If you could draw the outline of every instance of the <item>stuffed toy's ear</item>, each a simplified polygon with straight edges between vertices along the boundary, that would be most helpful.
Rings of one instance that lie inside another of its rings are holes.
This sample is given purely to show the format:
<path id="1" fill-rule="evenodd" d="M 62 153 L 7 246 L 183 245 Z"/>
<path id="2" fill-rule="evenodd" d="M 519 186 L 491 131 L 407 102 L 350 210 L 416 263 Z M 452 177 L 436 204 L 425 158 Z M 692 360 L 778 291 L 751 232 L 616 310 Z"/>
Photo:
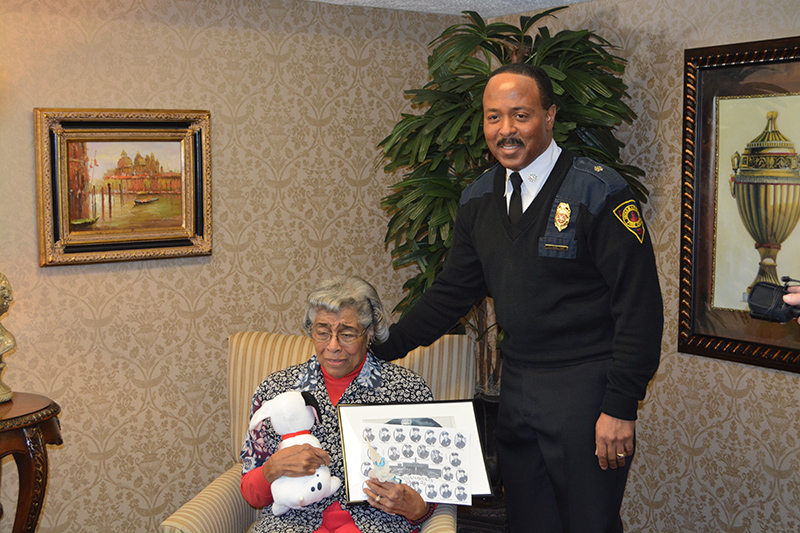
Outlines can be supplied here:
<path id="1" fill-rule="evenodd" d="M 270 400 L 261 405 L 261 407 L 253 413 L 249 425 L 249 430 L 254 430 L 258 424 L 266 419 L 271 417 L 272 404 L 272 400 Z"/>
<path id="2" fill-rule="evenodd" d="M 309 406 L 313 409 L 315 418 L 318 425 L 320 422 L 320 410 L 319 405 L 316 399 L 311 392 L 304 391 L 300 394 L 302 394 L 306 405 Z"/>

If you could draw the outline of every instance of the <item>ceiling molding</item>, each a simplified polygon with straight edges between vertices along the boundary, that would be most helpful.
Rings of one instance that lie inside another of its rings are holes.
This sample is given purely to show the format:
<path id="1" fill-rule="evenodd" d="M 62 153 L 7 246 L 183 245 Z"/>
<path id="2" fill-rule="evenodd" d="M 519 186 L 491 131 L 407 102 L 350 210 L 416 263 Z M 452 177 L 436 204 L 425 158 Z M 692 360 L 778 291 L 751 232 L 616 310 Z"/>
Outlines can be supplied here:
<path id="1" fill-rule="evenodd" d="M 431 13 L 447 15 L 459 15 L 464 11 L 474 11 L 478 13 L 485 19 L 497 17 L 538 11 L 553 7 L 585 2 L 593 0 L 316 0 L 324 3 L 351 6 L 370 7 Z"/>

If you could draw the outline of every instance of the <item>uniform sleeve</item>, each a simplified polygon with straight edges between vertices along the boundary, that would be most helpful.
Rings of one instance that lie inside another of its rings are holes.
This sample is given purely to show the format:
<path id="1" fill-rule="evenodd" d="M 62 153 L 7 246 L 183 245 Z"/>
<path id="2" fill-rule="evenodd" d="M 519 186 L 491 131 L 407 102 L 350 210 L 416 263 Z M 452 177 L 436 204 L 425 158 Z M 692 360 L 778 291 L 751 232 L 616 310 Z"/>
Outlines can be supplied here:
<path id="1" fill-rule="evenodd" d="M 612 348 L 613 364 L 608 376 L 608 383 L 601 411 L 611 416 L 635 421 L 639 402 L 644 398 L 647 385 L 654 375 L 659 365 L 663 324 L 663 306 L 654 254 L 649 232 L 641 216 L 641 209 L 626 187 L 622 192 L 612 195 L 594 219 L 589 240 L 594 260 L 611 291 L 611 311 L 614 323 L 614 334 Z"/>
<path id="2" fill-rule="evenodd" d="M 383 345 L 375 347 L 376 356 L 384 360 L 392 360 L 403 357 L 410 351 L 419 346 L 428 346 L 455 326 L 487 292 L 482 266 L 472 243 L 469 204 L 459 208 L 454 231 L 454 238 L 444 268 L 428 289 L 396 324 L 391 325 L 389 338 Z"/>

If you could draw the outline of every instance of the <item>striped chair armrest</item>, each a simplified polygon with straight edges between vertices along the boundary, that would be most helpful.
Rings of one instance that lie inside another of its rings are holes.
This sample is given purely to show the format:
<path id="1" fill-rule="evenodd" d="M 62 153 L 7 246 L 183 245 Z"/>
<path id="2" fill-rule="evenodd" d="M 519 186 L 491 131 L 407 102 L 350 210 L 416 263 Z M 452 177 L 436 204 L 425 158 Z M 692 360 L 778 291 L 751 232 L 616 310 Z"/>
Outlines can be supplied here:
<path id="1" fill-rule="evenodd" d="M 457 521 L 457 509 L 455 505 L 439 504 L 431 517 L 423 523 L 419 533 L 455 533 Z"/>
<path id="2" fill-rule="evenodd" d="M 238 463 L 215 480 L 161 524 L 161 533 L 242 533 L 258 518 L 260 510 L 252 508 L 241 495 L 240 486 L 242 464 Z"/>

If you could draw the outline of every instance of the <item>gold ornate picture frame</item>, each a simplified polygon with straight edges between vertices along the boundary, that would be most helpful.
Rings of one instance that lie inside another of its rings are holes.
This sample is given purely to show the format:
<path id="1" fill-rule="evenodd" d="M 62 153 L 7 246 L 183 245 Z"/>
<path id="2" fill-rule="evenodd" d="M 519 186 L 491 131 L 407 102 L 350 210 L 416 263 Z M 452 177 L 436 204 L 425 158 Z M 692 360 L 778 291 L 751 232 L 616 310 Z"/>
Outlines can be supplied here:
<path id="1" fill-rule="evenodd" d="M 746 297 L 756 280 L 780 283 L 781 276 L 800 277 L 800 227 L 795 227 L 800 213 L 800 172 L 797 155 L 800 139 L 800 37 L 788 38 L 685 50 L 684 59 L 684 97 L 679 320 L 678 351 L 800 373 L 800 326 L 796 323 L 779 324 L 750 317 Z"/>
<path id="2" fill-rule="evenodd" d="M 210 112 L 192 110 L 72 109 L 36 108 L 34 112 L 39 250 L 39 266 L 48 266 L 210 255 L 212 251 L 211 140 Z"/>

